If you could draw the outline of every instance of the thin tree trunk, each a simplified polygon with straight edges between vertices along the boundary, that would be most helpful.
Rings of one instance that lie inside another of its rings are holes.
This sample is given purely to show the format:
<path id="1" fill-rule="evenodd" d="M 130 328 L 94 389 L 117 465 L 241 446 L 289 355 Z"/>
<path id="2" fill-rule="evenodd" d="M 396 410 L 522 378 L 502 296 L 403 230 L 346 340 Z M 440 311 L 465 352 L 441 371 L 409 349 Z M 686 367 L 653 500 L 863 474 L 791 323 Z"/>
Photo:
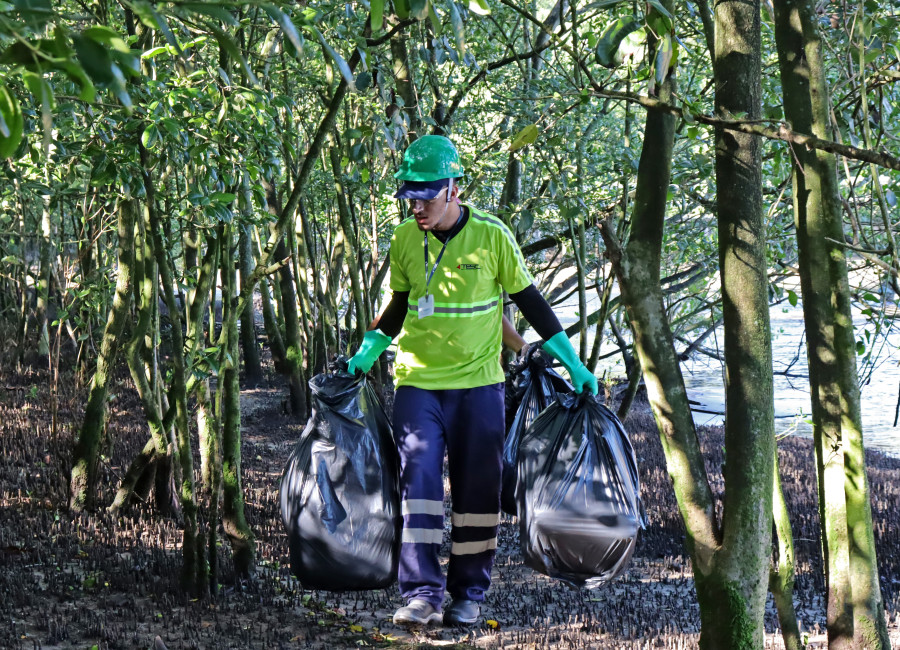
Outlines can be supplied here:
<path id="1" fill-rule="evenodd" d="M 40 265 L 37 282 L 37 307 L 36 311 L 37 323 L 37 329 L 39 333 L 38 354 L 42 357 L 48 356 L 50 352 L 49 345 L 48 315 L 51 277 L 52 273 L 53 247 L 52 219 L 50 209 L 50 202 L 51 198 L 48 193 L 42 197 L 43 205 L 41 224 Z"/>
<path id="2" fill-rule="evenodd" d="M 774 465 L 773 478 L 773 513 L 778 553 L 777 561 L 770 570 L 769 585 L 776 607 L 781 628 L 785 650 L 800 650 L 803 646 L 793 600 L 793 590 L 795 575 L 793 537 L 780 477 L 777 448 L 773 458 Z"/>
<path id="3" fill-rule="evenodd" d="M 735 131 L 716 130 L 716 173 L 720 272 L 722 285 L 726 378 L 725 450 L 726 456 L 722 546 L 716 553 L 714 576 L 698 574 L 697 589 L 701 605 L 701 648 L 755 649 L 763 646 L 763 622 L 771 544 L 774 431 L 774 399 L 768 295 L 765 222 L 762 207 L 761 158 L 759 139 Z M 761 110 L 760 1 L 720 0 L 715 6 L 716 38 L 713 66 L 716 85 L 715 104 L 718 114 L 746 113 L 749 119 L 758 119 Z"/>
<path id="4" fill-rule="evenodd" d="M 714 502 L 708 479 L 666 313 L 660 281 L 660 269 L 663 229 L 671 170 L 675 119 L 648 111 L 633 208 L 631 233 L 625 250 L 620 245 L 614 228 L 608 220 L 600 226 L 619 284 L 622 303 L 627 310 L 634 336 L 634 348 L 641 365 L 649 398 L 686 531 L 686 544 L 697 579 L 698 598 L 701 608 L 702 634 L 710 635 L 706 628 L 716 624 L 709 613 L 715 606 L 701 589 L 709 590 L 714 582 L 715 554 L 721 543 Z M 723 621 L 742 622 L 747 615 L 739 602 L 729 599 L 734 609 Z M 668 98 L 675 86 L 671 74 L 660 87 L 660 98 Z M 722 643 L 719 648 L 728 648 L 728 643 Z"/>
<path id="5" fill-rule="evenodd" d="M 828 593 L 827 620 L 829 648 L 870 648 L 878 650 L 890 648 L 878 576 L 864 454 L 855 348 L 848 278 L 844 251 L 834 242 L 843 241 L 842 212 L 834 157 L 827 152 L 792 146 L 794 206 L 808 358 L 819 491 L 819 504 Z M 828 118 L 830 107 L 816 9 L 808 1 L 790 2 L 779 0 L 774 3 L 776 35 L 784 96 L 785 114 L 794 129 L 823 138 L 831 137 Z"/>
<path id="6" fill-rule="evenodd" d="M 400 30 L 390 38 L 390 47 L 393 76 L 399 97 L 403 103 L 403 112 L 407 117 L 407 137 L 409 144 L 422 134 L 418 103 L 415 86 L 411 77 L 407 44 L 407 36 L 404 30 Z M 392 26 L 400 21 L 394 14 L 387 17 L 387 23 Z"/>
<path id="7" fill-rule="evenodd" d="M 285 362 L 285 372 L 289 382 L 291 412 L 301 418 L 305 418 L 307 414 L 305 379 L 303 371 L 303 348 L 300 330 L 298 307 L 293 275 L 289 264 L 285 264 L 278 271 L 279 283 L 281 291 L 281 312 L 284 324 Z M 276 215 L 282 210 L 273 184 L 263 181 L 268 208 L 271 214 Z M 275 250 L 275 259 L 282 260 L 292 255 L 282 238 L 278 243 Z"/>
<path id="8" fill-rule="evenodd" d="M 127 504 L 144 471 L 153 471 L 157 480 L 156 500 L 161 512 L 170 513 L 173 509 L 173 481 L 171 459 L 168 442 L 169 437 L 163 426 L 163 416 L 157 393 L 152 388 L 142 356 L 147 347 L 145 342 L 153 314 L 153 303 L 158 276 L 150 242 L 145 227 L 135 238 L 135 292 L 138 305 L 138 319 L 126 350 L 128 366 L 142 405 L 154 446 L 154 452 L 148 462 L 143 451 L 135 458 L 119 488 L 110 510 L 115 512 Z M 129 478 L 139 472 L 133 481 Z"/>
<path id="9" fill-rule="evenodd" d="M 174 409 L 174 420 L 178 463 L 181 471 L 178 488 L 183 519 L 182 566 L 182 583 L 188 591 L 196 593 L 198 586 L 200 559 L 198 555 L 197 520 L 197 507 L 194 488 L 192 446 L 188 425 L 185 359 L 185 347 L 182 332 L 182 320 L 175 294 L 175 281 L 164 243 L 162 226 L 155 206 L 155 188 L 150 173 L 150 157 L 145 147 L 138 142 L 145 193 L 145 208 L 150 226 L 148 230 L 152 235 L 154 253 L 163 285 L 164 296 L 172 326 L 172 382 L 169 394 L 170 410 Z"/>
<path id="10" fill-rule="evenodd" d="M 340 155 L 336 147 L 330 147 L 329 155 L 335 180 L 340 226 L 345 238 L 350 244 L 350 253 L 347 257 L 351 288 L 351 296 L 356 309 L 355 330 L 357 342 L 361 342 L 368 324 L 365 320 L 366 311 L 363 303 L 360 274 L 357 262 L 357 250 L 355 233 L 349 212 L 340 165 Z"/>
<path id="11" fill-rule="evenodd" d="M 262 383 L 263 377 L 256 331 L 256 312 L 252 299 L 247 304 L 241 315 L 241 326 L 240 331 L 242 356 L 245 373 L 244 381 L 247 387 L 256 387 Z M 249 226 L 242 224 L 239 240 L 239 247 L 240 280 L 242 285 L 249 281 L 253 263 L 252 244 L 250 239 Z"/>
<path id="12" fill-rule="evenodd" d="M 118 240 L 118 257 L 116 290 L 101 344 L 101 349 L 91 386 L 83 423 L 78 436 L 73 456 L 73 466 L 70 478 L 70 509 L 76 512 L 83 510 L 95 496 L 99 449 L 107 414 L 107 404 L 108 386 L 118 353 L 119 343 L 128 314 L 132 293 L 131 287 L 134 235 L 135 207 L 133 201 L 124 201 L 119 205 L 117 230 Z"/>
<path id="13" fill-rule="evenodd" d="M 220 391 L 221 397 L 221 407 L 219 411 L 222 428 L 223 487 L 223 508 L 222 519 L 225 531 L 231 543 L 235 570 L 240 575 L 248 575 L 253 571 L 255 560 L 255 538 L 245 519 L 241 477 L 240 390 L 237 365 L 234 361 L 237 350 L 237 321 L 233 250 L 230 234 L 225 236 L 222 247 L 223 315 L 224 343 Z M 227 362 L 227 355 L 233 360 Z"/>

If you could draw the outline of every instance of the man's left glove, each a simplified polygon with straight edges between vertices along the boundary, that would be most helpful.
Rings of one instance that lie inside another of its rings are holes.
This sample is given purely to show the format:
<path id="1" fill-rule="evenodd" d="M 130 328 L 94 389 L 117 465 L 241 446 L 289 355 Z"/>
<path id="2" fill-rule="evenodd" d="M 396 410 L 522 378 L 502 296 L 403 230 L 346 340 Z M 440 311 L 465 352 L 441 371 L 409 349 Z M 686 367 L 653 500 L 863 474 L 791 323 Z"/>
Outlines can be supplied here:
<path id="1" fill-rule="evenodd" d="M 599 386 L 597 378 L 586 367 L 579 359 L 567 336 L 564 331 L 556 334 L 543 344 L 543 349 L 556 359 L 565 367 L 569 374 L 576 393 L 580 393 L 586 389 L 593 395 L 597 395 Z"/>
<path id="2" fill-rule="evenodd" d="M 381 354 L 385 351 L 392 341 L 391 337 L 376 329 L 367 331 L 356 354 L 348 361 L 348 372 L 355 375 L 358 372 L 364 374 L 368 372 Z"/>

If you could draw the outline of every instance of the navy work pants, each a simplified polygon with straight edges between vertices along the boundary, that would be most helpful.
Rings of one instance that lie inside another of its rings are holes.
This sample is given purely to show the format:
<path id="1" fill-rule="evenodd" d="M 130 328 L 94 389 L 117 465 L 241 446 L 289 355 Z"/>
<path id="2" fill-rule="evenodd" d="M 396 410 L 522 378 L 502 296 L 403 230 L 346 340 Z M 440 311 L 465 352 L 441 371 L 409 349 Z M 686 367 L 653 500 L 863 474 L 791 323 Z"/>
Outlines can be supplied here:
<path id="1" fill-rule="evenodd" d="M 443 534 L 443 461 L 445 448 L 448 456 L 452 509 L 451 551 L 446 586 L 451 597 L 481 601 L 490 585 L 491 570 L 497 539 L 504 430 L 504 387 L 502 383 L 468 389 L 428 390 L 407 386 L 398 387 L 394 402 L 393 425 L 401 460 L 401 489 L 403 529 L 398 582 L 402 594 L 407 600 L 424 599 L 439 609 L 444 598 L 445 584 L 439 560 L 439 552 Z"/>

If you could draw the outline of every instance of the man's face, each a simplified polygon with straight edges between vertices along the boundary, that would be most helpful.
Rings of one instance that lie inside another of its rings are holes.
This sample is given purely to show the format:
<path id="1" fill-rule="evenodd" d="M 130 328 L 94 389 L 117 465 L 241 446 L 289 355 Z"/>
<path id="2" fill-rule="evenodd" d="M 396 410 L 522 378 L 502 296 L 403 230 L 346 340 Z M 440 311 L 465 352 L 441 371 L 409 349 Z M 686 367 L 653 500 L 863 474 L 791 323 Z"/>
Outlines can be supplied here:
<path id="1" fill-rule="evenodd" d="M 421 231 L 448 230 L 456 223 L 459 215 L 459 208 L 455 201 L 456 187 L 454 187 L 451 196 L 451 201 L 447 202 L 447 187 L 445 187 L 432 199 L 427 200 L 417 199 L 410 199 L 409 204 L 418 227 Z"/>

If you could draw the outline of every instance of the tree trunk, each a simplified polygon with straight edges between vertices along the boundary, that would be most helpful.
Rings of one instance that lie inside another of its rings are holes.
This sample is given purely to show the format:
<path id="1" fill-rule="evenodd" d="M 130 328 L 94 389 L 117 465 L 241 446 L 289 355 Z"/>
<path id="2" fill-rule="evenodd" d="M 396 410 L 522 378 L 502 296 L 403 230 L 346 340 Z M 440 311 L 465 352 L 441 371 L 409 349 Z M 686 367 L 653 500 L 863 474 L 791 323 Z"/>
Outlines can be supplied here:
<path id="1" fill-rule="evenodd" d="M 145 342 L 154 312 L 155 287 L 158 282 L 158 274 L 146 228 L 145 226 L 135 239 L 135 292 L 138 305 L 138 319 L 127 347 L 127 363 L 144 411 L 154 446 L 153 457 L 146 461 L 144 451 L 135 458 L 120 486 L 110 510 L 114 512 L 126 505 L 138 483 L 139 475 L 132 481 L 130 477 L 139 471 L 144 472 L 153 471 L 157 480 L 156 500 L 161 512 L 170 513 L 173 509 L 173 491 L 172 460 L 168 443 L 169 435 L 163 424 L 162 408 L 156 391 L 152 387 L 142 355 L 148 347 Z"/>
<path id="2" fill-rule="evenodd" d="M 770 570 L 769 585 L 776 607 L 781 628 L 785 650 L 800 650 L 803 646 L 793 600 L 793 589 L 795 576 L 793 540 L 791 526 L 780 478 L 777 449 L 772 459 L 774 463 L 773 480 L 773 513 L 778 553 L 777 561 Z"/>
<path id="3" fill-rule="evenodd" d="M 198 592 L 199 564 L 197 537 L 197 508 L 194 488 L 192 446 L 188 424 L 185 358 L 185 348 L 182 330 L 182 320 L 175 294 L 175 280 L 167 253 L 168 249 L 164 244 L 162 224 L 156 211 L 155 190 L 150 172 L 150 155 L 139 141 L 138 146 L 140 155 L 143 180 L 146 195 L 144 208 L 150 225 L 148 232 L 152 237 L 154 253 L 159 270 L 172 327 L 172 382 L 169 394 L 170 403 L 169 410 L 174 410 L 174 417 L 177 457 L 180 468 L 179 495 L 183 519 L 182 565 L 182 582 L 186 590 L 193 593 Z"/>
<path id="4" fill-rule="evenodd" d="M 48 193 L 42 197 L 43 203 L 41 225 L 40 264 L 37 281 L 37 305 L 36 312 L 37 322 L 36 326 L 39 334 L 38 353 L 41 357 L 47 357 L 50 352 L 49 344 L 48 315 L 49 307 L 50 285 L 52 273 L 53 247 L 52 219 L 50 209 L 51 198 Z"/>
<path id="5" fill-rule="evenodd" d="M 701 648 L 758 648 L 763 646 L 763 622 L 771 544 L 774 435 L 774 398 L 768 296 L 765 223 L 762 207 L 761 159 L 759 138 L 732 131 L 716 130 L 716 172 L 720 276 L 722 284 L 726 379 L 725 449 L 726 457 L 722 547 L 717 551 L 712 579 L 698 575 L 697 590 L 701 605 Z M 716 85 L 715 104 L 718 114 L 746 113 L 750 120 L 760 116 L 760 1 L 722 0 L 715 5 L 716 39 L 713 67 Z"/>
<path id="6" fill-rule="evenodd" d="M 73 466 L 70 478 L 70 509 L 76 512 L 83 510 L 94 497 L 97 479 L 97 468 L 100 443 L 107 415 L 107 399 L 110 376 L 115 365 L 120 340 L 130 307 L 132 291 L 131 286 L 134 236 L 135 207 L 133 201 L 124 201 L 119 205 L 117 230 L 118 238 L 118 257 L 116 290 L 101 344 L 101 349 L 91 386 L 83 423 L 78 436 L 73 456 Z"/>
<path id="7" fill-rule="evenodd" d="M 890 648 L 877 570 L 868 486 L 865 468 L 854 337 L 846 262 L 843 250 L 834 242 L 843 241 L 842 212 L 834 157 L 828 152 L 792 147 L 794 207 L 799 254 L 799 267 L 807 342 L 814 436 L 818 475 L 820 514 L 828 593 L 827 618 L 829 648 Z M 807 1 L 790 2 L 779 0 L 774 3 L 776 35 L 784 96 L 785 115 L 794 129 L 825 139 L 831 137 L 828 118 L 830 108 L 816 8 Z"/>
<path id="8" fill-rule="evenodd" d="M 626 308 L 634 335 L 634 348 L 641 365 L 649 398 L 686 531 L 686 544 L 695 573 L 701 610 L 702 634 L 709 638 L 708 628 L 716 623 L 708 612 L 716 605 L 705 595 L 716 583 L 713 572 L 715 553 L 721 544 L 714 503 L 666 313 L 660 281 L 660 264 L 667 194 L 670 179 L 675 123 L 674 118 L 648 111 L 637 180 L 630 238 L 624 251 L 619 243 L 613 225 L 607 220 L 600 228 L 618 279 L 622 303 Z M 660 87 L 660 99 L 668 98 L 674 89 L 674 79 L 670 75 Z M 734 602 L 735 611 L 722 621 L 743 621 L 746 613 Z M 727 642 L 718 647 L 728 648 Z"/>
<path id="9" fill-rule="evenodd" d="M 222 427 L 223 485 L 223 507 L 222 520 L 225 531 L 231 543 L 235 570 L 240 575 L 248 575 L 253 571 L 255 559 L 255 538 L 245 519 L 241 477 L 241 446 L 240 393 L 238 366 L 235 362 L 237 350 L 237 321 L 233 250 L 230 235 L 225 235 L 222 246 L 222 274 L 223 330 L 222 371 L 219 389 L 221 400 L 219 415 Z"/>
<path id="10" fill-rule="evenodd" d="M 329 154 L 335 181 L 335 189 L 337 197 L 340 226 L 345 238 L 350 244 L 350 251 L 347 257 L 351 288 L 351 296 L 356 309 L 355 330 L 357 343 L 361 342 L 368 324 L 366 317 L 367 313 L 363 303 L 362 290 L 360 285 L 361 279 L 357 262 L 357 251 L 356 238 L 347 203 L 340 165 L 340 154 L 335 147 L 331 147 Z"/>
<path id="11" fill-rule="evenodd" d="M 263 375 L 256 333 L 256 313 L 254 303 L 251 298 L 241 314 L 241 326 L 240 330 L 242 355 L 245 374 L 244 379 L 246 387 L 256 387 L 262 383 Z M 239 247 L 240 282 L 242 286 L 249 283 L 253 268 L 253 246 L 250 225 L 245 223 L 240 226 Z M 249 175 L 245 170 L 242 176 L 242 185 L 244 201 L 244 216 L 248 218 L 252 213 L 253 199 L 249 184 Z"/>
<path id="12" fill-rule="evenodd" d="M 303 351 L 295 286 L 290 264 L 285 264 L 278 271 L 281 300 L 281 313 L 284 322 L 285 364 L 284 372 L 289 382 L 291 412 L 301 418 L 305 418 L 307 414 L 305 379 L 303 371 Z M 271 214 L 276 215 L 282 210 L 273 185 L 264 181 L 268 208 Z M 283 260 L 293 255 L 285 244 L 284 237 L 278 243 L 275 250 L 276 260 Z"/>
<path id="13" fill-rule="evenodd" d="M 240 317 L 241 323 L 240 331 L 242 356 L 245 373 L 245 386 L 252 388 L 257 387 L 262 383 L 263 377 L 258 344 L 257 344 L 255 307 L 251 299 L 247 304 Z M 253 263 L 252 248 L 248 225 L 242 225 L 239 240 L 239 249 L 240 279 L 242 285 L 249 281 Z"/>

